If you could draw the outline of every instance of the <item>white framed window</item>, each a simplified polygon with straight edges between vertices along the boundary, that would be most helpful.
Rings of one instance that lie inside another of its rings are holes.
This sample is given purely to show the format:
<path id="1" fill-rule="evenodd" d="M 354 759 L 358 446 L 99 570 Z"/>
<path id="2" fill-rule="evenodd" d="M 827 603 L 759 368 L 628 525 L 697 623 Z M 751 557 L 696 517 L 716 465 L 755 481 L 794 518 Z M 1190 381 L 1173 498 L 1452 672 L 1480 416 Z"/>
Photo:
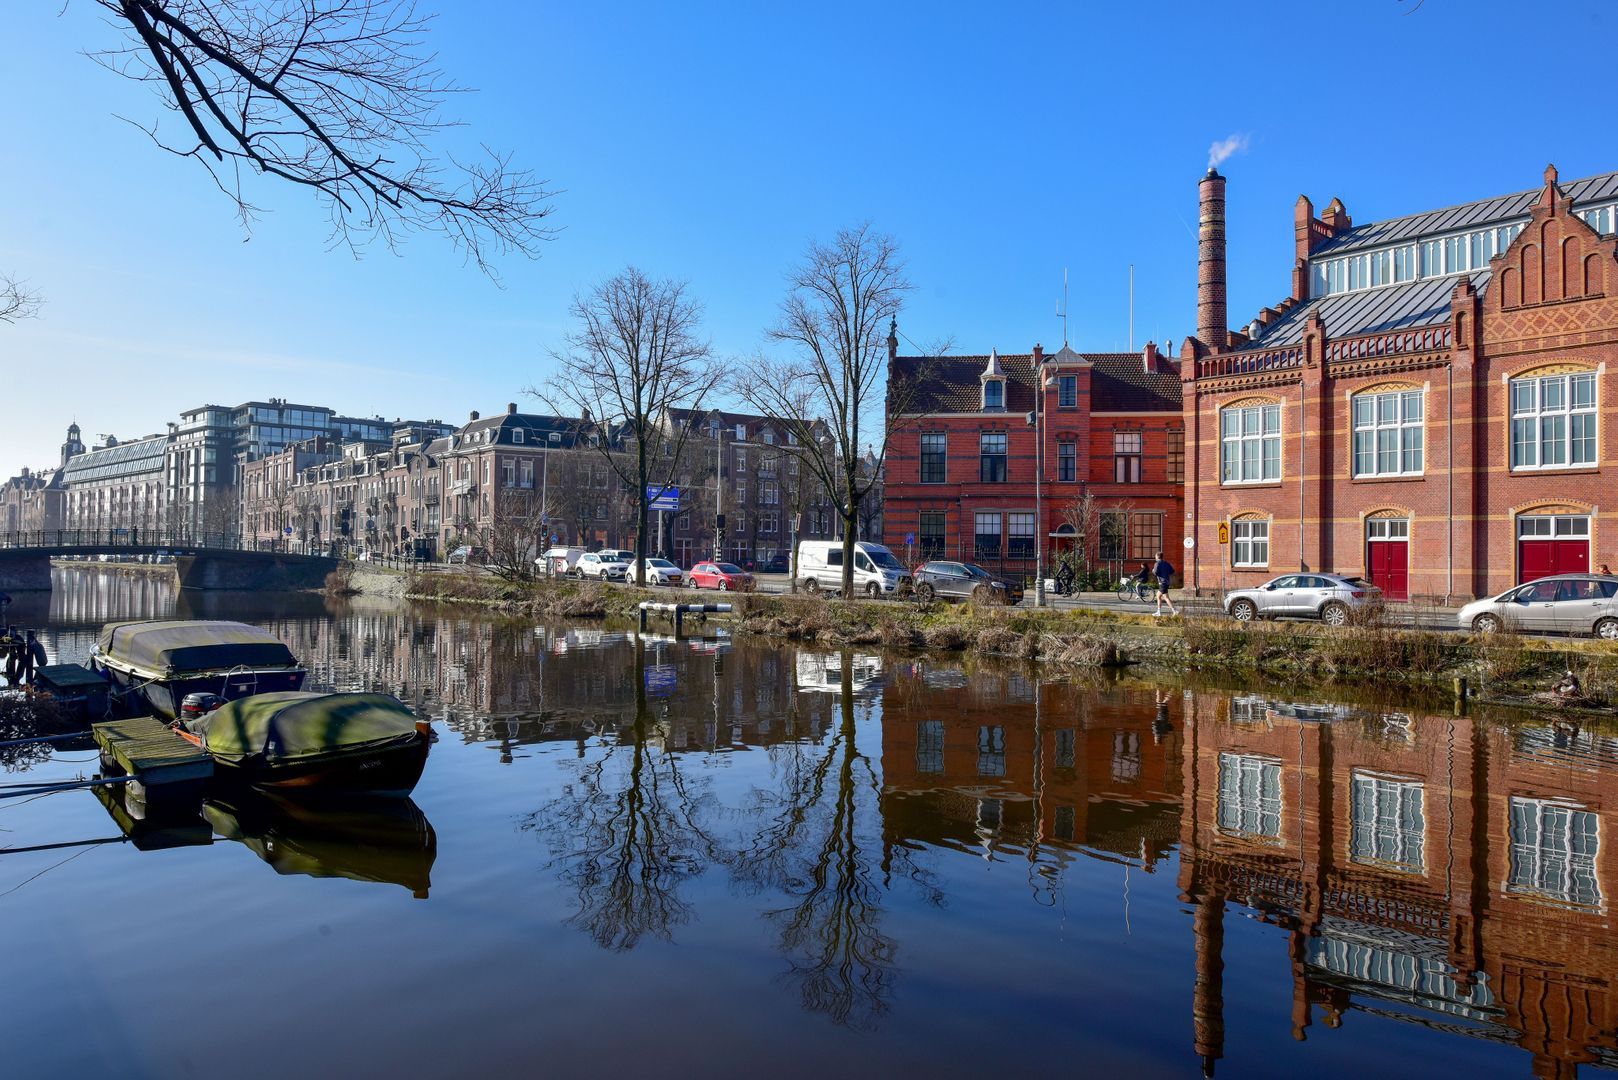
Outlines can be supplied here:
<path id="1" fill-rule="evenodd" d="M 1509 386 L 1511 417 L 1511 469 L 1520 470 L 1594 466 L 1598 462 L 1596 376 L 1594 371 L 1544 376 L 1527 376 L 1511 380 Z"/>
<path id="2" fill-rule="evenodd" d="M 1280 480 L 1281 473 L 1281 405 L 1272 403 L 1230 407 L 1221 411 L 1221 482 L 1229 484 Z"/>
<path id="3" fill-rule="evenodd" d="M 1424 470 L 1424 392 L 1418 389 L 1356 394 L 1352 400 L 1353 434 L 1353 476 L 1419 476 Z"/>
<path id="4" fill-rule="evenodd" d="M 1222 833 L 1235 836 L 1279 839 L 1282 809 L 1281 768 L 1279 759 L 1257 755 L 1223 752 L 1219 755 L 1217 826 Z"/>
<path id="5" fill-rule="evenodd" d="M 516 428 L 512 430 L 512 442 L 518 444 L 523 444 L 525 441 L 525 431 L 521 428 Z"/>
<path id="6" fill-rule="evenodd" d="M 983 385 L 983 411 L 990 411 L 1003 410 L 1005 406 L 1005 387 L 1004 380 L 998 379 L 986 379 Z"/>
<path id="7" fill-rule="evenodd" d="M 1518 540 L 1531 540 L 1560 539 L 1567 540 L 1587 539 L 1590 534 L 1590 518 L 1585 515 L 1520 515 L 1518 519 Z"/>
<path id="8" fill-rule="evenodd" d="M 1424 786 L 1421 782 L 1357 771 L 1352 775 L 1351 836 L 1351 859 L 1355 862 L 1380 866 L 1408 873 L 1422 873 L 1424 869 L 1425 818 L 1424 813 Z"/>
<path id="9" fill-rule="evenodd" d="M 1598 815 L 1580 806 L 1565 802 L 1513 796 L 1510 801 L 1510 868 L 1507 891 L 1583 908 L 1599 908 L 1603 900 L 1596 866 L 1600 840 Z"/>
<path id="10" fill-rule="evenodd" d="M 1408 541 L 1410 532 L 1410 523 L 1408 518 L 1373 518 L 1366 521 L 1366 538 L 1371 541 Z"/>
<path id="11" fill-rule="evenodd" d="M 1269 521 L 1265 519 L 1234 520 L 1231 524 L 1231 553 L 1232 565 L 1236 567 L 1267 567 L 1269 548 Z"/>

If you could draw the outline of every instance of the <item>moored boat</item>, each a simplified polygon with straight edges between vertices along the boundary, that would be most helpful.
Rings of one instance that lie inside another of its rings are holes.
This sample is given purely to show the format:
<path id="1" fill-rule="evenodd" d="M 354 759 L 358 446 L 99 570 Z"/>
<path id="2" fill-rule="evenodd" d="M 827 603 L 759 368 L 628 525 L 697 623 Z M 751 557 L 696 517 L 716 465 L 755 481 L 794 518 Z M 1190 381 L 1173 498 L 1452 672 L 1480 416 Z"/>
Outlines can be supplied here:
<path id="1" fill-rule="evenodd" d="M 311 789 L 407 795 L 420 778 L 432 739 L 431 728 L 395 698 L 385 694 L 284 692 L 260 694 L 230 701 L 209 712 L 177 721 L 173 726 L 182 737 L 208 751 L 217 764 L 215 779 L 234 780 L 276 789 Z"/>
<path id="2" fill-rule="evenodd" d="M 300 690 L 306 673 L 286 645 L 267 630 L 240 622 L 159 620 L 107 624 L 103 629 L 89 659 L 90 668 L 106 676 L 130 705 L 140 704 L 170 721 L 177 717 L 180 704 L 188 693 L 212 693 L 228 701 L 256 694 Z"/>

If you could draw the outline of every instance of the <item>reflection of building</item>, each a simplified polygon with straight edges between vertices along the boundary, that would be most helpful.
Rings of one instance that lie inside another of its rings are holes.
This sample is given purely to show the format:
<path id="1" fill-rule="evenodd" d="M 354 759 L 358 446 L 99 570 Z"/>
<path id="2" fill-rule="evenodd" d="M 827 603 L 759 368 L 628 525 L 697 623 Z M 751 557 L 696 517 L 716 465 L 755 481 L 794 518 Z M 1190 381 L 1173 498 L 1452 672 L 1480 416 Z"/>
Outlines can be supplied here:
<path id="1" fill-rule="evenodd" d="M 841 693 L 844 688 L 845 668 L 849 681 L 850 693 L 856 697 L 864 696 L 880 686 L 883 670 L 883 660 L 880 655 L 837 652 L 823 653 L 799 652 L 796 658 L 796 684 L 799 691 Z"/>
<path id="2" fill-rule="evenodd" d="M 892 838 L 977 846 L 1084 845 L 1142 861 L 1149 870 L 1170 851 L 1175 838 L 1180 770 L 1175 718 L 1181 708 L 1178 696 L 1103 691 L 1064 682 L 1035 684 L 1024 676 L 980 672 L 965 686 L 930 677 L 923 664 L 894 679 L 884 693 L 883 760 L 885 826 Z"/>
<path id="3" fill-rule="evenodd" d="M 1518 1045 L 1533 1055 L 1536 1077 L 1572 1077 L 1579 1063 L 1618 1065 L 1618 953 L 1608 912 L 1618 851 L 1601 840 L 1618 822 L 1618 791 L 1610 768 L 1618 742 L 1554 728 L 1518 732 L 1475 725 L 1468 719 L 1385 714 L 1327 723 L 1289 717 L 1281 709 L 1238 709 L 1222 697 L 1194 698 L 1186 715 L 1180 888 L 1198 906 L 1193 921 L 1197 950 L 1194 1020 L 1197 1050 L 1209 1063 L 1224 1053 L 1222 972 L 1223 908 L 1236 901 L 1290 932 L 1295 1036 L 1302 1039 L 1317 1016 L 1334 1029 L 1356 1010 Z"/>

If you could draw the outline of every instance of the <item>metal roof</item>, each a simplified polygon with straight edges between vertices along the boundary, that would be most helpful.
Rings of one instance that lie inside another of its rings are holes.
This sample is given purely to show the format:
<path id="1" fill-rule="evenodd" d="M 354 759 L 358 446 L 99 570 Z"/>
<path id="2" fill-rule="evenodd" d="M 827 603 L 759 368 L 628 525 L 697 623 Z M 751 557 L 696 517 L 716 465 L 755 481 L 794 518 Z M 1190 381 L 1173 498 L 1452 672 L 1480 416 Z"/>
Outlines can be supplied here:
<path id="1" fill-rule="evenodd" d="M 1402 285 L 1386 286 L 1323 297 L 1296 306 L 1243 349 L 1263 349 L 1301 343 L 1304 327 L 1311 314 L 1318 312 L 1328 335 L 1334 338 L 1390 332 L 1433 325 L 1447 321 L 1451 315 L 1451 296 L 1464 277 L 1481 293 L 1492 273 L 1486 270 L 1467 275 L 1454 275 L 1432 278 Z"/>
<path id="2" fill-rule="evenodd" d="M 1540 186 L 1525 191 L 1445 208 L 1358 226 L 1324 244 L 1310 255 L 1310 260 L 1412 240 L 1416 238 L 1526 219 L 1530 209 L 1544 189 Z M 1558 185 L 1577 210 L 1588 204 L 1618 200 L 1618 172 L 1610 172 Z"/>

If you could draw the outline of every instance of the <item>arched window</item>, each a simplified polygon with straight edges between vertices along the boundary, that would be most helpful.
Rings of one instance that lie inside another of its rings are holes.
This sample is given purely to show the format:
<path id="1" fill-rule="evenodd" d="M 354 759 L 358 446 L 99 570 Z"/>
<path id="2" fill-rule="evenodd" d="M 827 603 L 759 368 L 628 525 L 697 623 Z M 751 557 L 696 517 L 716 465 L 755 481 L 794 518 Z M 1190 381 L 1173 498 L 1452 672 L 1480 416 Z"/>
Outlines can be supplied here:
<path id="1" fill-rule="evenodd" d="M 1390 388 L 1369 390 L 1355 395 L 1352 400 L 1353 432 L 1353 475 L 1357 477 L 1421 475 L 1424 467 L 1424 391 L 1417 389 Z"/>
<path id="2" fill-rule="evenodd" d="M 1592 466 L 1598 463 L 1596 374 L 1592 371 L 1570 371 L 1551 374 L 1542 372 L 1524 374 L 1510 381 L 1511 439 L 1511 469 L 1523 470 Z"/>
<path id="3" fill-rule="evenodd" d="M 1273 402 L 1257 402 L 1252 404 L 1239 403 L 1228 406 L 1221 412 L 1221 479 L 1222 483 L 1242 483 L 1279 480 L 1281 475 L 1281 405 Z"/>

